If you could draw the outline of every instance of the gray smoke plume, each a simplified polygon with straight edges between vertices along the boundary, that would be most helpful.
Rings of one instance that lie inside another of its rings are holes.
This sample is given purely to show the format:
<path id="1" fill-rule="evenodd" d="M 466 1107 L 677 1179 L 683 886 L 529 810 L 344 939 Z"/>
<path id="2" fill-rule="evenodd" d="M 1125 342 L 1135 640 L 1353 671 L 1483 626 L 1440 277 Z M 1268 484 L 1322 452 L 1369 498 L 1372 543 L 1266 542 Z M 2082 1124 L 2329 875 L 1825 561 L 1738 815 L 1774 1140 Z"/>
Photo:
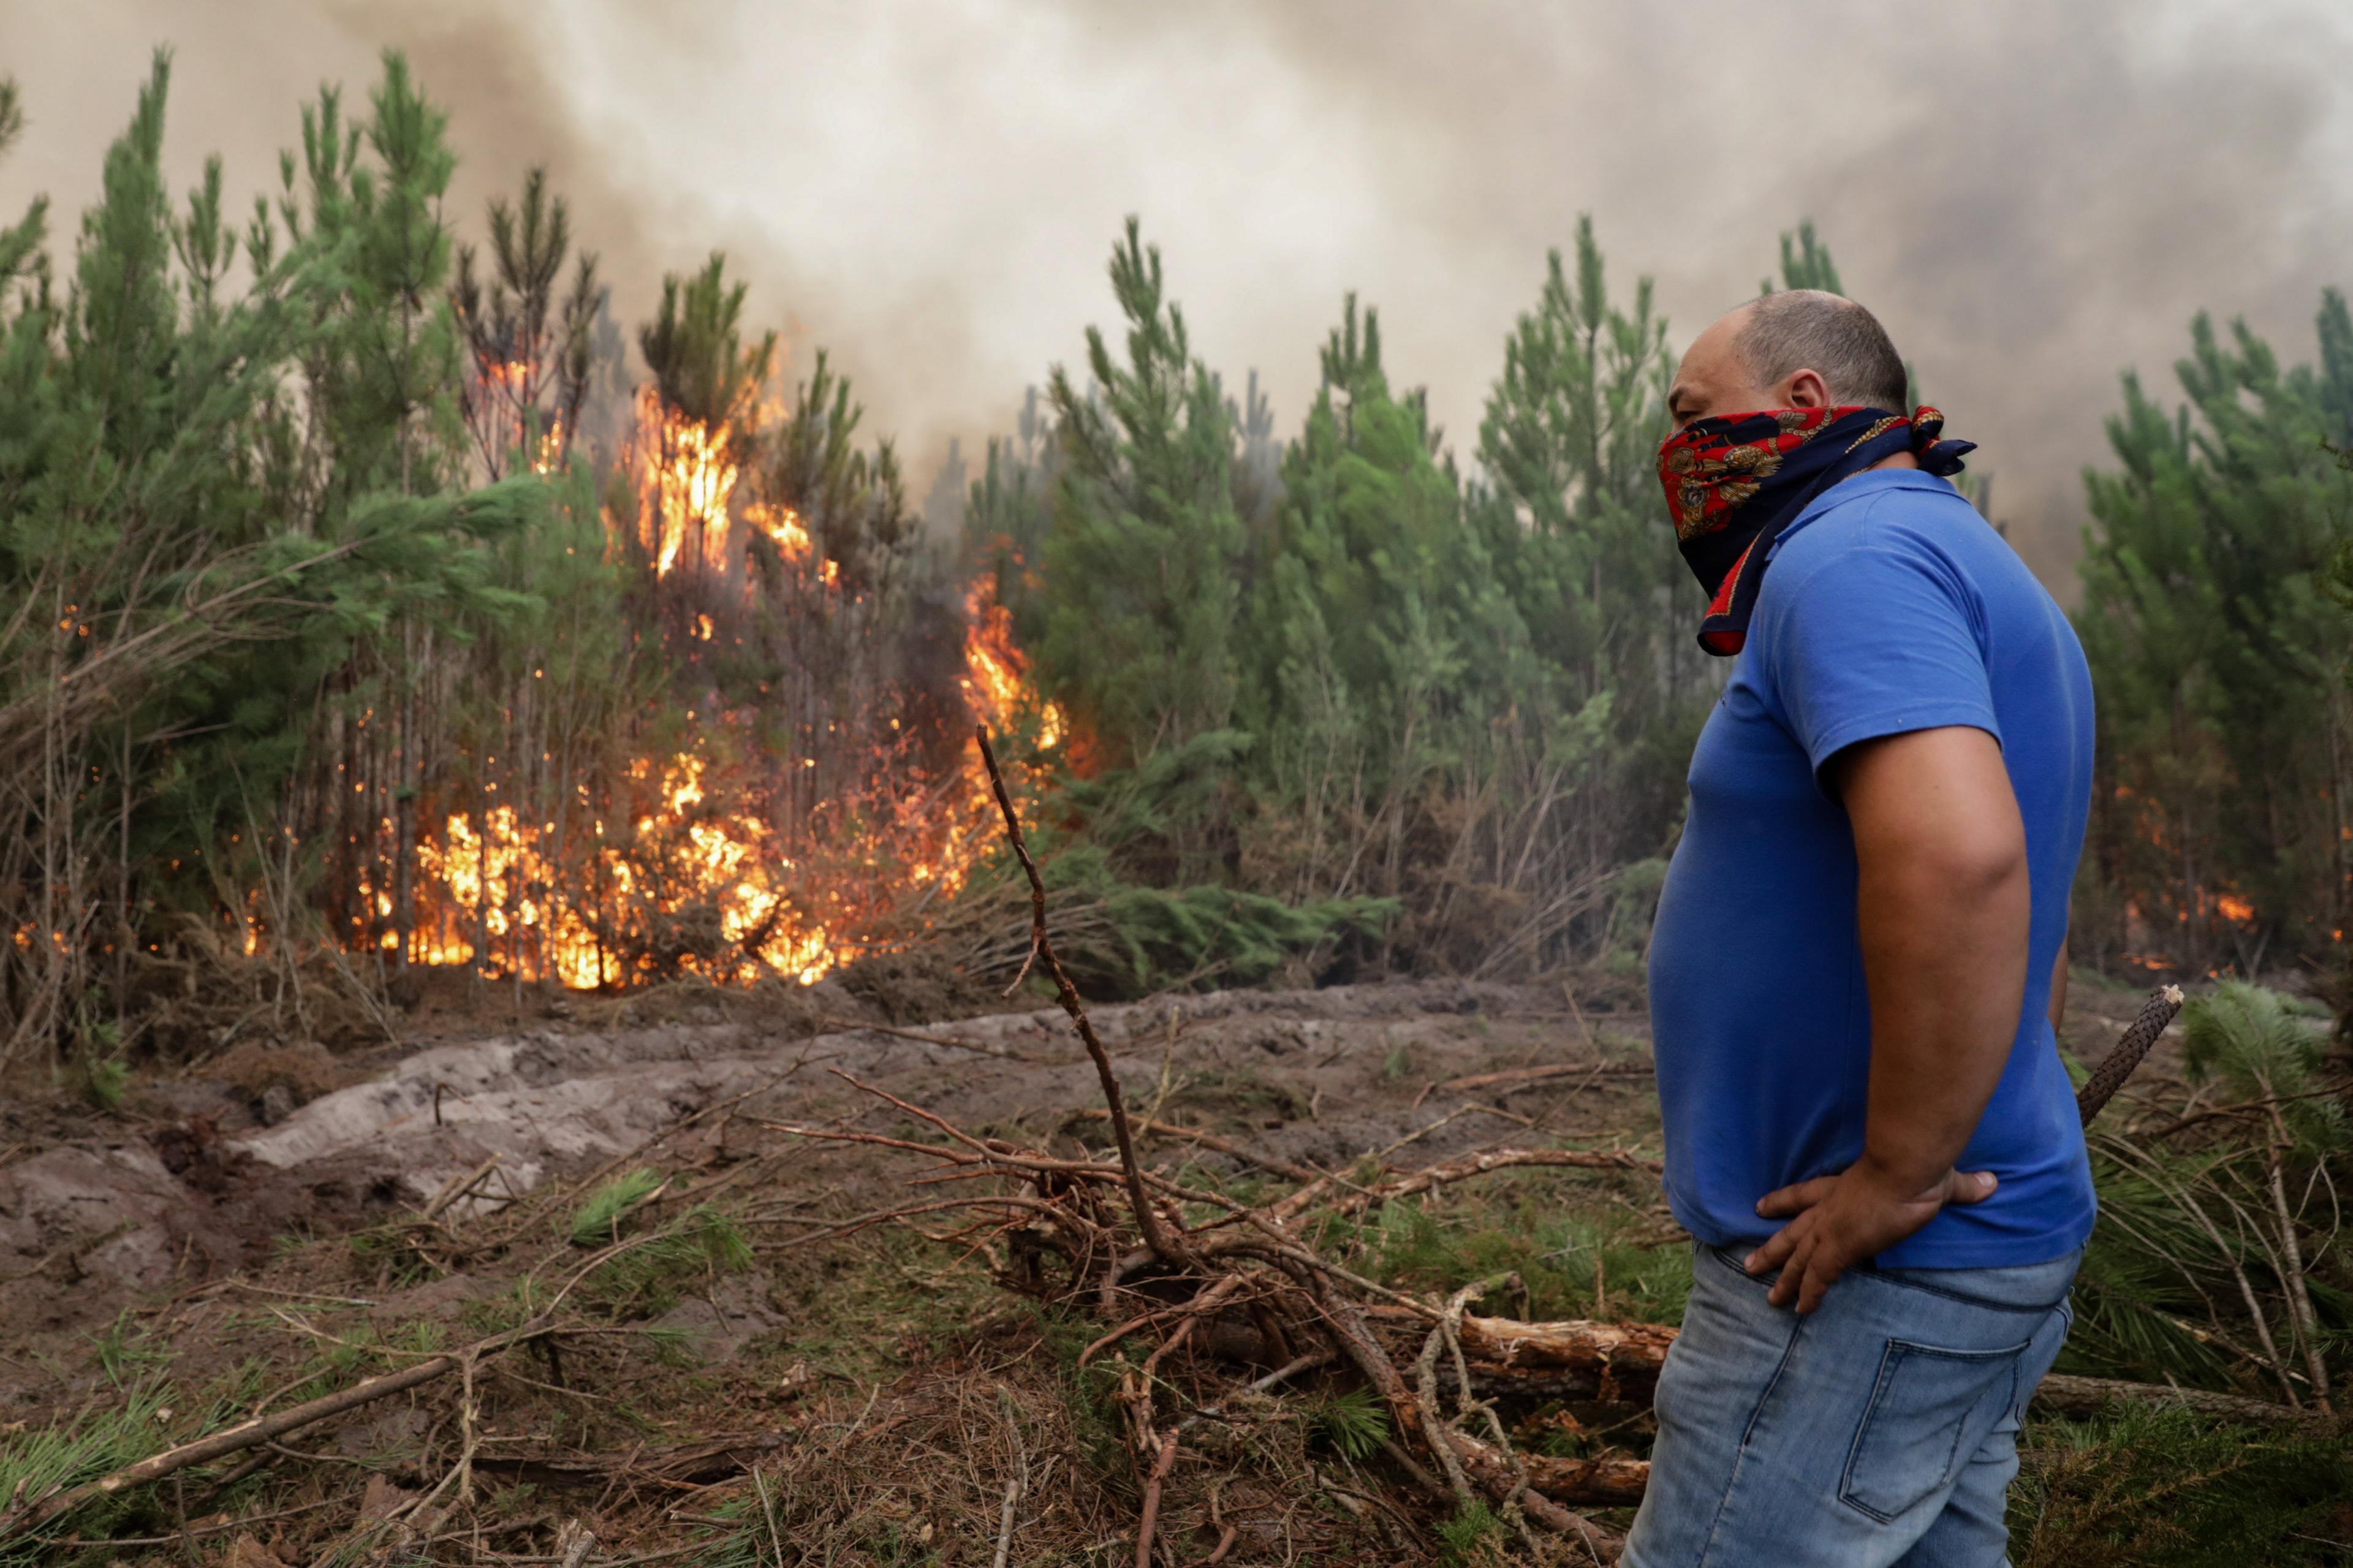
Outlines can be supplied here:
<path id="1" fill-rule="evenodd" d="M 949 441 L 1008 426 L 1026 384 L 1082 354 L 1082 329 L 1113 314 L 1102 268 L 1124 214 L 1141 213 L 1201 349 L 1234 385 L 1257 366 L 1288 428 L 1313 391 L 1316 347 L 1350 288 L 1381 309 L 1392 375 L 1430 387 L 1434 413 L 1466 451 L 1506 332 L 1581 212 L 1594 214 L 1619 287 L 1652 273 L 1679 344 L 1772 270 L 1778 233 L 1810 215 L 1836 251 L 1847 288 L 1882 313 L 1956 433 L 1978 441 L 2014 541 L 2063 588 L 2082 518 L 2077 470 L 2099 460 L 2117 371 L 2136 364 L 2163 391 L 2194 310 L 2247 318 L 2291 359 L 2306 358 L 2319 288 L 2353 279 L 2353 10 L 2324 0 L 1984 0 L 1967 7 L 1759 6 L 1754 4 L 1349 0 L 1132 7 L 1092 0 L 699 5 L 275 0 L 197 7 L 153 0 L 0 0 L 0 68 L 21 79 L 33 126 L 0 172 L 0 215 L 48 190 L 69 233 L 156 42 L 177 49 L 171 146 L 186 180 L 217 149 L 235 191 L 262 189 L 296 132 L 296 104 L 325 78 L 363 97 L 381 47 L 403 47 L 452 116 L 464 165 L 451 212 L 477 233 L 481 201 L 546 163 L 632 320 L 648 308 L 660 276 L 724 247 L 753 286 L 753 313 L 786 331 L 796 370 L 821 342 L 856 378 L 874 430 L 897 432 L 921 482 Z"/>

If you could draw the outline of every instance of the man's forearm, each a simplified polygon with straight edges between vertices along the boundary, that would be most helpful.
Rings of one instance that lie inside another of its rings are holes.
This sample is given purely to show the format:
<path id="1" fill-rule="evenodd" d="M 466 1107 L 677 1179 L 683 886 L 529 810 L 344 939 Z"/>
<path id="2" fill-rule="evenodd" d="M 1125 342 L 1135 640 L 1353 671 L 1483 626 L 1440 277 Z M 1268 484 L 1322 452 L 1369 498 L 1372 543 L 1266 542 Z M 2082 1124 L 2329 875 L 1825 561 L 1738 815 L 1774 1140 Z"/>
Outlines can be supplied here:
<path id="1" fill-rule="evenodd" d="M 1997 744 L 1979 731 L 1955 729 L 1899 737 L 1857 755 L 1842 779 L 1859 862 L 1858 923 L 1873 1021 L 1865 1162 L 1897 1187 L 1924 1186 L 1944 1176 L 1966 1146 L 2001 1076 L 2015 1036 L 2026 984 L 2031 891 L 2022 828 Z"/>
<path id="2" fill-rule="evenodd" d="M 2068 940 L 2063 936 L 2051 977 L 2047 1016 L 2055 1035 L 2063 1025 L 2068 990 Z"/>
<path id="3" fill-rule="evenodd" d="M 1949 1171 L 1972 1135 L 2004 1069 L 2018 1026 L 2027 969 L 2028 876 L 2022 855 L 2012 866 L 1966 865 L 1956 877 L 1916 860 L 1865 868 L 1859 884 L 1858 906 L 1873 1024 L 1865 1158 L 1902 1188 L 1924 1187 Z"/>

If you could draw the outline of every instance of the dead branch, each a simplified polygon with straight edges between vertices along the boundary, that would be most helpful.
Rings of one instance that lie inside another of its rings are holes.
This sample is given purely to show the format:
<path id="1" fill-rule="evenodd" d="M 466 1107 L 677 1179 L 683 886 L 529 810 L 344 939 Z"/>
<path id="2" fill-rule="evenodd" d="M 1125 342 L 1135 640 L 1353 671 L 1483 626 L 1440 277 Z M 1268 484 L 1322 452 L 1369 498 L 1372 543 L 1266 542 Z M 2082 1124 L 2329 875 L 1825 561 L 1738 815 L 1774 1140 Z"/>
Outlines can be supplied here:
<path id="1" fill-rule="evenodd" d="M 2117 1404 L 2179 1406 L 2219 1421 L 2320 1435 L 2345 1431 L 2347 1422 L 2319 1413 L 2232 1394 L 2126 1381 L 2052 1373 L 2045 1376 L 2033 1395 L 2034 1407 L 2071 1417 L 2089 1416 Z"/>
<path id="2" fill-rule="evenodd" d="M 1523 1087 L 1560 1078 L 1588 1077 L 1597 1079 L 1619 1077 L 1652 1077 L 1655 1070 L 1650 1063 L 1589 1064 L 1557 1064 L 1488 1072 L 1440 1081 L 1431 1086 L 1436 1090 L 1459 1092 L 1500 1086 Z"/>
<path id="3" fill-rule="evenodd" d="M 437 1356 L 264 1417 L 258 1417 L 155 1455 L 93 1480 L 20 1505 L 0 1518 L 0 1541 L 14 1538 L 83 1504 L 173 1474 L 192 1466 L 269 1442 L 286 1433 L 436 1380 L 458 1370 L 468 1359 L 500 1351 L 546 1331 L 553 1320 L 543 1315 L 518 1328 L 483 1340 L 463 1352 Z"/>
<path id="4" fill-rule="evenodd" d="M 1225 1153 L 1294 1181 L 1311 1183 L 1326 1180 L 1325 1173 L 1275 1157 L 1255 1152 L 1218 1135 L 1199 1130 L 1143 1117 L 1132 1122 L 1135 1130 L 1146 1135 L 1157 1135 Z M 1074 1111 L 1068 1121 L 1110 1121 L 1108 1110 L 1089 1108 Z"/>
<path id="5" fill-rule="evenodd" d="M 771 1432 L 728 1436 L 658 1449 L 642 1449 L 623 1454 L 582 1457 L 550 1454 L 476 1455 L 473 1468 L 535 1485 L 601 1486 L 616 1479 L 652 1481 L 668 1486 L 704 1486 L 748 1471 L 757 1460 L 784 1447 L 788 1440 L 783 1434 Z"/>
<path id="6" fill-rule="evenodd" d="M 1118 1079 L 1076 990 L 1052 948 L 1047 924 L 1045 891 L 990 743 L 987 725 L 976 726 L 976 740 L 1012 847 L 1030 886 L 1032 914 L 1032 956 L 1044 963 L 1060 1000 L 1097 1069 L 1140 1234 L 1146 1247 L 1164 1261 L 1182 1265 L 1189 1260 L 1187 1250 L 1176 1241 L 1146 1195 Z"/>
<path id="7" fill-rule="evenodd" d="M 2081 1122 L 2087 1127 L 2153 1046 L 2183 1006 L 2184 994 L 2179 985 L 2166 984 L 2153 992 L 2135 1021 L 2083 1086 L 2077 1096 Z"/>
<path id="8" fill-rule="evenodd" d="M 1137 1568 L 1150 1568 L 1162 1488 L 1178 1453 L 1179 1442 L 1174 1431 L 1159 1437 L 1160 1448 L 1149 1475 L 1142 1503 L 1134 1563 Z"/>
<path id="9" fill-rule="evenodd" d="M 1362 1188 L 1330 1202 L 1330 1206 L 1345 1215 L 1499 1170 L 1527 1167 L 1558 1167 L 1658 1173 L 1661 1163 L 1620 1151 L 1504 1149 L 1435 1163 L 1397 1180 Z M 1270 1217 L 1283 1223 L 1324 1202 L 1336 1179 L 1327 1174 L 1266 1209 Z"/>

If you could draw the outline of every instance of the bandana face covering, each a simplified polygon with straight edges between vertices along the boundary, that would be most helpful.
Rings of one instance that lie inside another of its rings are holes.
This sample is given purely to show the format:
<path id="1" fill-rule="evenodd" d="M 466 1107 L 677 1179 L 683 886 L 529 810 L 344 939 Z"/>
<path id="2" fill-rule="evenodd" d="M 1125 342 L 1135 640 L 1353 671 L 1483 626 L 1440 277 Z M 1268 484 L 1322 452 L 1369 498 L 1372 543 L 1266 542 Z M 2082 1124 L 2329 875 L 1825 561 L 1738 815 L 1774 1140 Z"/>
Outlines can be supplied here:
<path id="1" fill-rule="evenodd" d="M 1975 443 L 1938 438 L 1945 420 L 1936 409 L 1923 405 L 1909 417 L 1864 405 L 1779 409 L 1702 418 L 1669 437 L 1659 448 L 1659 470 L 1684 560 L 1713 599 L 1697 637 L 1707 653 L 1728 658 L 1741 651 L 1772 542 L 1783 527 L 1828 487 L 1902 452 L 1912 452 L 1923 470 L 1941 478 L 1958 472 Z"/>

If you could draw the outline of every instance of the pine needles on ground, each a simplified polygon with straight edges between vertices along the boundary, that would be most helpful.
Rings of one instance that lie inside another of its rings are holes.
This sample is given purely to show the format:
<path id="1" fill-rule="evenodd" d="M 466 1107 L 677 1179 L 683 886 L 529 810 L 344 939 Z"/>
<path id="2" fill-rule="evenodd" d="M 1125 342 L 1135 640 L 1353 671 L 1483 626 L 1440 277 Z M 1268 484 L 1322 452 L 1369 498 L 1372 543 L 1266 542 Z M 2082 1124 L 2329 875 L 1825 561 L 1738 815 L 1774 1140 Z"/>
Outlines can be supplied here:
<path id="1" fill-rule="evenodd" d="M 124 1387 L 113 1403 L 84 1412 L 79 1419 L 57 1422 L 43 1430 L 18 1435 L 0 1447 L 0 1496 L 37 1498 L 53 1490 L 80 1484 L 146 1456 L 154 1445 L 159 1413 L 166 1409 L 172 1388 L 164 1379 L 151 1377 Z M 0 1563 L 9 1568 L 42 1563 L 52 1549 L 37 1541 L 19 1541 L 0 1549 Z M 86 1533 L 103 1528 L 110 1521 L 86 1512 L 72 1521 Z M 111 1512 L 121 1513 L 128 1500 L 115 1500 Z"/>
<path id="2" fill-rule="evenodd" d="M 660 1172 L 641 1168 L 613 1178 L 592 1194 L 573 1216 L 569 1233 L 574 1245 L 585 1247 L 603 1246 L 619 1238 L 622 1220 L 664 1184 Z"/>
<path id="3" fill-rule="evenodd" d="M 2011 1494 L 2010 1516 L 2017 1568 L 2069 1568 L 2086 1563 L 2130 1563 L 2138 1568 L 2188 1568 L 2198 1563 L 2260 1563 L 2274 1568 L 2343 1563 L 2353 1545 L 2353 1449 L 2340 1438 L 2296 1439 L 2221 1426 L 2179 1409 L 2140 1408 L 2086 1423 L 2035 1421 L 2029 1426 L 2029 1459 Z"/>
<path id="4" fill-rule="evenodd" d="M 2323 1035 L 2293 998 L 2240 982 L 2225 982 L 2185 1011 L 2186 1064 L 2197 1093 L 2151 1089 L 2130 1122 L 2095 1126 L 2088 1139 L 2102 1213 L 2075 1289 L 2079 1317 L 2062 1369 L 2225 1389 L 2325 1408 L 2330 1404 L 2331 1358 L 2353 1327 L 2345 1263 L 2333 1246 L 2339 1216 L 2335 1185 L 2346 1143 L 2343 1110 L 2320 1078 Z"/>
<path id="5" fill-rule="evenodd" d="M 581 1284 L 584 1299 L 601 1304 L 615 1318 L 638 1319 L 657 1316 L 670 1309 L 698 1277 L 713 1278 L 736 1273 L 751 1266 L 753 1255 L 748 1238 L 735 1221 L 711 1205 L 698 1204 L 600 1267 Z"/>

